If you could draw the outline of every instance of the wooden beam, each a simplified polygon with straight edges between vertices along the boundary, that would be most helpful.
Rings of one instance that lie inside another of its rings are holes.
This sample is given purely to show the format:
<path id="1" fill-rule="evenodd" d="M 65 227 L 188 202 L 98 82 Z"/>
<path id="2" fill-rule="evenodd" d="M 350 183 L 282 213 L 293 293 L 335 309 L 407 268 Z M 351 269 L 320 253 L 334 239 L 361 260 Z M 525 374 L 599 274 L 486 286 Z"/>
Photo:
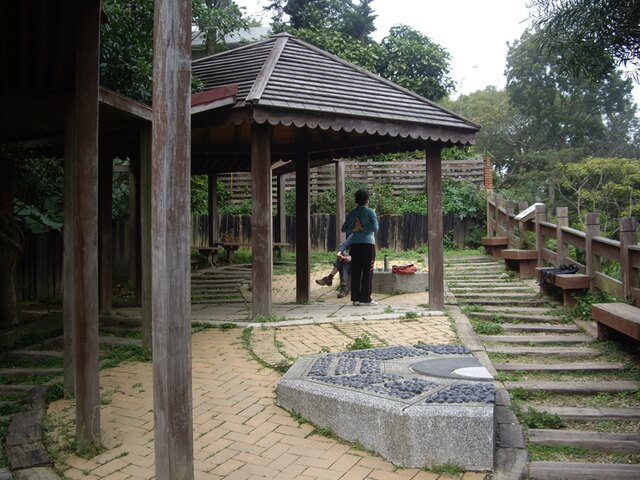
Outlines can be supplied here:
<path id="1" fill-rule="evenodd" d="M 194 479 L 190 306 L 190 141 L 191 115 L 190 100 L 191 2 L 177 2 L 169 0 L 156 0 L 154 23 L 153 92 L 151 194 L 152 268 L 152 299 L 153 337 L 155 478 L 159 480 Z"/>
<path id="2" fill-rule="evenodd" d="M 336 251 L 343 241 L 344 235 L 341 230 L 341 227 L 344 222 L 346 214 L 345 191 L 345 174 L 344 163 L 338 160 L 335 164 L 336 197 L 336 226 L 335 230 L 336 242 Z"/>
<path id="3" fill-rule="evenodd" d="M 431 143 L 426 146 L 427 180 L 428 214 L 427 229 L 428 246 L 429 310 L 444 310 L 444 275 L 442 197 L 442 172 L 441 145 Z"/>
<path id="4" fill-rule="evenodd" d="M 98 357 L 99 352 L 98 335 L 98 291 L 97 228 L 98 213 L 97 208 L 98 156 L 98 88 L 99 30 L 101 7 L 100 0 L 76 1 L 75 10 L 78 19 L 73 23 L 77 27 L 76 50 L 75 99 L 75 151 L 73 197 L 73 268 L 74 310 L 73 317 L 75 389 L 76 399 L 76 440 L 81 449 L 100 441 L 100 411 Z"/>
<path id="5" fill-rule="evenodd" d="M 219 225 L 218 202 L 218 197 L 217 174 L 213 172 L 208 174 L 208 223 L 209 221 L 208 229 L 209 233 L 208 237 L 209 246 L 214 246 L 215 243 L 219 241 Z"/>
<path id="6" fill-rule="evenodd" d="M 75 110 L 73 100 L 70 99 L 66 108 L 64 158 L 64 198 L 63 241 L 63 359 L 64 371 L 63 380 L 65 390 L 71 394 L 75 394 L 74 383 L 74 373 L 73 360 L 74 354 L 73 335 L 74 315 L 74 270 L 73 266 L 74 258 L 74 251 L 73 244 L 74 238 L 73 231 L 75 218 L 73 197 L 74 187 L 74 167 L 76 151 L 75 138 Z"/>
<path id="7" fill-rule="evenodd" d="M 260 316 L 270 316 L 272 308 L 272 273 L 273 269 L 272 202 L 272 185 L 270 156 L 271 134 L 271 126 L 267 124 L 261 124 L 253 123 L 252 128 L 251 169 L 252 201 L 251 236 L 252 262 L 252 317 Z"/>
<path id="8" fill-rule="evenodd" d="M 151 235 L 151 188 L 152 138 L 151 125 L 140 128 L 140 181 L 141 213 L 140 225 L 141 235 L 141 275 L 142 285 L 141 290 L 142 342 L 143 348 L 152 351 L 152 285 L 151 281 L 152 269 L 151 253 L 152 249 Z"/>
<path id="9" fill-rule="evenodd" d="M 310 166 L 307 153 L 302 144 L 296 159 L 296 303 L 308 303 L 310 296 L 310 204 L 309 197 L 310 175 Z"/>
<path id="10" fill-rule="evenodd" d="M 278 233 L 277 238 L 279 243 L 287 243 L 286 228 L 286 179 L 285 175 L 279 175 L 277 178 L 277 231 Z"/>
<path id="11" fill-rule="evenodd" d="M 100 314 L 111 314 L 112 306 L 113 257 L 112 253 L 113 235 L 112 210 L 113 160 L 109 152 L 101 152 L 98 169 L 98 200 L 99 244 L 99 310 Z"/>

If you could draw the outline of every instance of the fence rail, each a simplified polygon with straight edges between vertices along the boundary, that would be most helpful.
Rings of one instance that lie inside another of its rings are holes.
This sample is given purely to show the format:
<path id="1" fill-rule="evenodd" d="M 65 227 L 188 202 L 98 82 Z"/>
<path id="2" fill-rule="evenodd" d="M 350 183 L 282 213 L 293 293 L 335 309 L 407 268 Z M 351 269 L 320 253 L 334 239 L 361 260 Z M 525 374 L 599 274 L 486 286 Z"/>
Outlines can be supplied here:
<path id="1" fill-rule="evenodd" d="M 556 211 L 556 223 L 549 222 L 545 205 L 540 203 L 531 208 L 531 213 L 518 220 L 513 202 L 504 202 L 502 198 L 496 197 L 487 201 L 487 238 L 482 240 L 488 250 L 504 248 L 515 249 L 523 248 L 537 251 L 538 267 L 573 264 L 578 267 L 579 272 L 589 276 L 591 293 L 604 292 L 640 307 L 640 247 L 638 243 L 638 223 L 635 217 L 620 218 L 619 241 L 601 236 L 599 218 L 594 212 L 586 215 L 586 232 L 577 230 L 568 226 L 568 211 L 566 207 L 559 207 Z M 530 246 L 526 237 L 528 232 L 535 232 L 535 240 Z M 527 204 L 520 204 L 520 208 L 525 209 Z"/>
<path id="2" fill-rule="evenodd" d="M 389 184 L 394 186 L 394 195 L 398 195 L 404 190 L 414 193 L 421 193 L 425 191 L 426 179 L 426 160 L 414 160 L 386 162 L 374 161 L 343 161 L 345 172 L 345 178 L 363 182 L 369 185 L 376 184 Z M 487 169 L 487 161 L 482 158 L 476 158 L 468 160 L 442 161 L 442 172 L 444 177 L 468 180 L 489 189 L 491 181 L 491 166 Z M 221 173 L 218 178 L 228 192 L 233 203 L 237 203 L 251 198 L 251 172 Z M 316 194 L 335 189 L 335 171 L 333 163 L 310 170 L 310 194 Z M 285 174 L 285 190 L 295 189 L 295 174 Z M 273 178 L 273 191 L 275 196 L 277 190 L 277 178 Z"/>

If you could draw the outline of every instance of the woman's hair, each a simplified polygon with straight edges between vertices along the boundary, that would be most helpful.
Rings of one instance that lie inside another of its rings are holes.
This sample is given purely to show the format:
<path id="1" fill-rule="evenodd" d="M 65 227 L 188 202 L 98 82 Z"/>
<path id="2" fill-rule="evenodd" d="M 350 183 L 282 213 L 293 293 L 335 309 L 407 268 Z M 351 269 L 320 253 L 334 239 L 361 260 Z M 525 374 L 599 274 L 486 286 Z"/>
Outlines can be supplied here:
<path id="1" fill-rule="evenodd" d="M 355 192 L 355 200 L 357 205 L 362 206 L 366 205 L 368 201 L 370 196 L 368 191 L 364 189 L 360 189 Z"/>

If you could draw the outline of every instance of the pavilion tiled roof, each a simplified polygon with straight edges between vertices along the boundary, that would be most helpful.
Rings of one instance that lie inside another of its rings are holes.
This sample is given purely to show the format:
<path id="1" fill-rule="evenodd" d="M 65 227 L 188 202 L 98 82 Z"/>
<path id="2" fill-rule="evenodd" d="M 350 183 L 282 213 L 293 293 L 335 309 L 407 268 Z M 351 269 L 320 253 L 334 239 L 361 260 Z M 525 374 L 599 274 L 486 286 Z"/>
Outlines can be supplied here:
<path id="1" fill-rule="evenodd" d="M 239 85 L 234 110 L 251 107 L 259 110 L 256 121 L 316 128 L 364 132 L 376 134 L 446 141 L 457 144 L 472 144 L 479 126 L 423 97 L 307 43 L 282 33 L 263 41 L 194 61 L 192 65 L 193 75 L 199 78 L 207 89 L 233 84 Z"/>

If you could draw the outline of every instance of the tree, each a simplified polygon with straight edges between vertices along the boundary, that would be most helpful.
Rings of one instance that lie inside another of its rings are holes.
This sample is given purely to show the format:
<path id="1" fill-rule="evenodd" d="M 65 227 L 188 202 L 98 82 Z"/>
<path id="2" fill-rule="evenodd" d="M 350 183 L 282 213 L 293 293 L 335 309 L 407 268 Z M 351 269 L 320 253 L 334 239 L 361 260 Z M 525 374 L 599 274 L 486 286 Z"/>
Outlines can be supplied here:
<path id="1" fill-rule="evenodd" d="M 582 148 L 588 154 L 599 155 L 608 154 L 602 148 L 609 133 L 609 127 L 615 125 L 618 130 L 631 131 L 634 125 L 630 124 L 636 109 L 631 96 L 632 86 L 630 80 L 622 78 L 620 72 L 612 72 L 600 79 L 577 78 L 564 68 L 559 57 L 539 48 L 541 43 L 541 34 L 527 31 L 509 49 L 507 57 L 507 91 L 511 105 L 520 117 L 519 140 L 523 152 L 543 151 L 547 149 Z"/>
<path id="2" fill-rule="evenodd" d="M 376 73 L 404 87 L 432 100 L 437 101 L 443 98 L 454 89 L 455 84 L 448 74 L 450 70 L 449 62 L 450 56 L 446 50 L 419 32 L 404 25 L 399 25 L 391 28 L 388 35 L 381 41 L 381 50 Z"/>
<path id="3" fill-rule="evenodd" d="M 145 103 L 151 104 L 152 65 L 153 53 L 152 48 L 154 0 L 106 0 L 104 9 L 109 21 L 101 27 L 100 72 L 100 80 L 101 84 L 121 94 Z M 241 9 L 231 0 L 193 0 L 193 22 L 205 36 L 208 51 L 214 52 L 223 46 L 225 35 L 239 29 L 248 28 L 248 21 L 242 17 Z"/>
<path id="4" fill-rule="evenodd" d="M 636 80 L 640 79 L 640 3 L 636 0 L 532 0 L 530 7 L 533 11 L 534 27 L 541 30 L 541 47 L 548 52 L 559 56 L 562 64 L 576 75 L 583 74 L 593 78 L 602 78 L 607 76 L 618 66 L 631 66 Z"/>

